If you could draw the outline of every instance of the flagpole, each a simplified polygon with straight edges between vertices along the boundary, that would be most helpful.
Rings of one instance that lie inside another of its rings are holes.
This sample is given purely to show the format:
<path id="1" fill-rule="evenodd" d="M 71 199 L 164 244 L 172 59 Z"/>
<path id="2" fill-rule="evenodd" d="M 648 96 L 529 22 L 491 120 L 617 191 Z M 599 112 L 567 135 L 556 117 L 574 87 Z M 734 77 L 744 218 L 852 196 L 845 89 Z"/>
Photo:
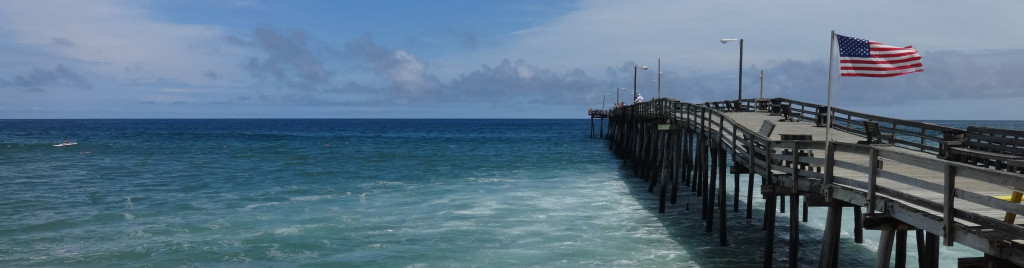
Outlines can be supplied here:
<path id="1" fill-rule="evenodd" d="M 829 73 L 828 82 L 827 107 L 826 139 L 826 150 L 828 150 L 831 143 L 830 134 L 832 126 L 833 119 L 833 108 L 831 104 L 832 87 L 833 69 L 835 49 L 835 33 L 832 29 L 830 40 L 830 50 Z"/>

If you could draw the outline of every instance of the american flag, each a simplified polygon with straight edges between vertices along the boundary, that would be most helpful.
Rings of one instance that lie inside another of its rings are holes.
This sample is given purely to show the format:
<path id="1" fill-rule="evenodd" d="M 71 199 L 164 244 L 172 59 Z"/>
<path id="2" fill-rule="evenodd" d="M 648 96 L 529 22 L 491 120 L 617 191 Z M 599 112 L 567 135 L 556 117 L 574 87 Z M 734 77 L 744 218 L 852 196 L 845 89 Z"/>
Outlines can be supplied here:
<path id="1" fill-rule="evenodd" d="M 924 71 L 918 51 L 911 46 L 903 47 L 888 46 L 878 42 L 845 36 L 836 34 L 840 52 L 840 76 L 889 77 Z"/>

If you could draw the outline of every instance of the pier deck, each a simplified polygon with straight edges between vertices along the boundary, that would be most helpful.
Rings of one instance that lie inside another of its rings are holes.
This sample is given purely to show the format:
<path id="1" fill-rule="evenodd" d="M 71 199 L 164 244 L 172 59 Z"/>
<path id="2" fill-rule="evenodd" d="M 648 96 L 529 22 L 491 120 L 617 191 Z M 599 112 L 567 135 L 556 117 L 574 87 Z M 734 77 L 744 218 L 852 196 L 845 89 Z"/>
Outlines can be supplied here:
<path id="1" fill-rule="evenodd" d="M 829 207 L 820 263 L 822 267 L 835 267 L 838 253 L 839 224 L 843 207 L 853 207 L 858 231 L 856 241 L 863 241 L 860 228 L 882 230 L 876 267 L 888 267 L 894 247 L 897 267 L 905 264 L 907 231 L 914 231 L 919 241 L 920 267 L 938 267 L 939 237 L 944 245 L 958 243 L 985 252 L 984 265 L 1024 265 L 1024 228 L 1016 215 L 1024 213 L 1024 205 L 1005 200 L 1024 185 L 1024 175 L 996 165 L 947 161 L 944 146 L 963 130 L 923 123 L 881 117 L 834 108 L 830 143 L 826 143 L 823 111 L 829 111 L 820 105 L 776 98 L 772 106 L 784 106 L 798 121 L 780 121 L 783 117 L 764 110 L 750 111 L 756 106 L 765 110 L 764 100 L 727 101 L 723 103 L 687 104 L 665 99 L 614 109 L 606 115 L 609 120 L 608 135 L 613 150 L 620 158 L 635 161 L 637 174 L 649 182 L 651 192 L 659 188 L 662 212 L 666 202 L 675 203 L 678 190 L 688 188 L 702 198 L 702 214 L 707 232 L 711 232 L 717 219 L 722 246 L 727 245 L 726 206 L 726 157 L 732 157 L 735 188 L 733 203 L 738 211 L 740 175 L 748 175 L 747 215 L 750 219 L 754 173 L 764 179 L 760 191 L 767 208 L 776 208 L 776 197 L 781 203 L 779 211 L 785 213 L 785 197 L 789 196 L 790 222 L 790 260 L 799 259 L 799 199 L 804 198 L 804 205 Z M 766 237 L 774 237 L 775 209 L 765 209 Z M 764 266 L 769 267 L 775 242 L 770 238 L 765 245 Z M 881 142 L 866 142 L 871 135 L 881 136 Z M 774 125 L 759 131 L 766 121 Z"/>
<path id="2" fill-rule="evenodd" d="M 777 134 L 800 134 L 811 135 L 813 141 L 825 141 L 826 127 L 816 127 L 814 122 L 804 121 L 777 121 L 781 116 L 772 116 L 766 111 L 755 111 L 753 112 L 734 112 L 725 114 L 738 124 L 750 129 L 758 129 L 764 120 L 773 121 L 776 125 L 773 137 L 769 138 L 774 142 L 782 142 Z M 940 170 L 927 169 L 884 158 L 880 158 L 885 163 L 883 170 L 905 175 L 940 185 L 944 183 L 944 173 Z M 979 181 L 975 179 L 959 181 L 955 187 L 968 191 L 989 196 L 1011 196 L 1011 191 L 1007 187 Z M 943 203 L 943 195 L 917 187 L 882 178 L 877 183 L 881 186 L 892 189 L 939 203 Z M 958 204 L 958 208 L 970 211 L 990 217 L 994 219 L 1003 220 L 1005 215 L 1004 211 L 968 202 Z M 920 158 L 936 158 L 936 155 L 885 144 L 871 146 L 877 149 L 904 154 Z M 866 138 L 842 131 L 834 130 L 829 135 L 833 141 L 843 143 L 856 143 Z M 844 177 L 867 183 L 867 177 L 858 171 L 836 167 L 834 171 L 836 177 Z M 864 166 L 868 165 L 868 160 L 855 154 L 845 153 L 836 153 L 835 160 L 856 163 Z M 810 149 L 814 155 L 825 155 L 825 150 Z M 927 211 L 938 217 L 942 216 L 942 211 Z M 1024 223 L 1024 217 L 1020 217 L 1014 223 Z M 970 225 L 970 222 L 963 222 Z"/>

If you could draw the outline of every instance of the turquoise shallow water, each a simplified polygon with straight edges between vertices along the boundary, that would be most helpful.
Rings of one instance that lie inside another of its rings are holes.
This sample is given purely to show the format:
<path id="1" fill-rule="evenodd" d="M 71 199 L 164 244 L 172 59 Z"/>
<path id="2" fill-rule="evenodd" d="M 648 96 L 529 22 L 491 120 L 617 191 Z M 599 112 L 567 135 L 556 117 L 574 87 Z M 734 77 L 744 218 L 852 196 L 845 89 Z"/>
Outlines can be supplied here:
<path id="1" fill-rule="evenodd" d="M 755 198 L 755 220 L 742 219 L 743 211 L 730 215 L 730 247 L 717 247 L 717 236 L 704 232 L 696 199 L 689 192 L 665 214 L 656 214 L 656 195 L 646 193 L 646 186 L 608 152 L 605 141 L 588 138 L 588 120 L 0 120 L 0 267 L 41 266 L 171 266 L 496 267 L 595 267 L 722 267 L 755 266 L 761 263 L 763 199 Z M 822 228 L 812 222 L 802 226 L 801 265 L 815 266 Z M 860 267 L 872 264 L 874 246 L 844 243 L 843 267 Z M 776 248 L 785 249 L 786 217 L 781 217 Z M 786 250 L 776 250 L 775 263 L 785 266 Z M 969 255 L 973 252 L 950 247 L 953 264 L 957 255 Z M 74 146 L 52 147 L 66 138 L 80 143 Z"/>

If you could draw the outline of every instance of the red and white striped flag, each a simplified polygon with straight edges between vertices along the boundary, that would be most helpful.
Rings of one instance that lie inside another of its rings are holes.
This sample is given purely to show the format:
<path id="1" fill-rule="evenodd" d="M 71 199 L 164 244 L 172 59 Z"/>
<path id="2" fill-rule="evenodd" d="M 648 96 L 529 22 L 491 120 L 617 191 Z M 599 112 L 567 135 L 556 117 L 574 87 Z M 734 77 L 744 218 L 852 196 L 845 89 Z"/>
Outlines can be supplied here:
<path id="1" fill-rule="evenodd" d="M 836 34 L 840 52 L 840 76 L 889 77 L 924 71 L 918 51 L 911 46 L 903 47 L 890 46 L 874 41 L 844 36 Z"/>

